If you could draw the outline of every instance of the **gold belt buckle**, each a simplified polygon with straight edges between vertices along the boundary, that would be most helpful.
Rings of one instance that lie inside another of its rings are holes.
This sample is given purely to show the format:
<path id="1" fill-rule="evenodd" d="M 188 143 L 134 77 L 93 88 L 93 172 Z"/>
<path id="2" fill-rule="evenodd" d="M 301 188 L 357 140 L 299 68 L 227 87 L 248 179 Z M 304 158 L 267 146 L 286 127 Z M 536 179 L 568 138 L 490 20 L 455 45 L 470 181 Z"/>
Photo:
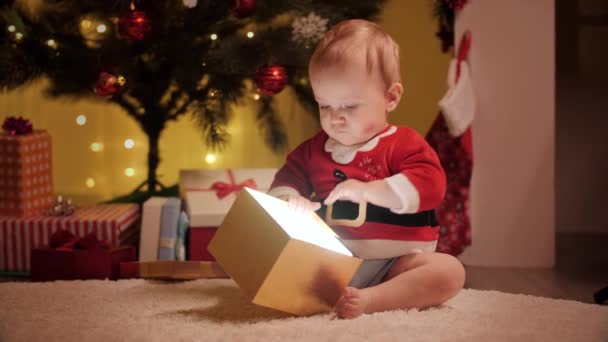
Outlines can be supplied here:
<path id="1" fill-rule="evenodd" d="M 366 216 L 367 202 L 363 201 L 359 203 L 359 212 L 357 218 L 353 219 L 333 219 L 332 216 L 333 208 L 333 204 L 327 205 L 326 215 L 325 216 L 325 220 L 328 225 L 341 225 L 345 226 L 358 227 L 362 225 L 365 221 Z"/>

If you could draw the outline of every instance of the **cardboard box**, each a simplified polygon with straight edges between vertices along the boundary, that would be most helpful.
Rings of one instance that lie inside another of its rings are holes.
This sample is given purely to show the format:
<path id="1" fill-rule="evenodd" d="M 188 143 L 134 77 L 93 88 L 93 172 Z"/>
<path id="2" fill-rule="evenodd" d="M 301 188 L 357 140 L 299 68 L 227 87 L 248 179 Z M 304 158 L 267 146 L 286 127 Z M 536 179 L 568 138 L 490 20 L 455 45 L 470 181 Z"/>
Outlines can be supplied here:
<path id="1" fill-rule="evenodd" d="M 175 261 L 151 261 L 147 262 L 129 262 L 120 264 L 120 278 L 139 278 L 162 279 L 189 280 L 204 278 L 228 278 L 227 275 L 217 263 L 213 262 L 176 261 Z"/>
<path id="2" fill-rule="evenodd" d="M 287 203 L 258 191 L 245 188 L 241 192 L 220 226 L 208 248 L 227 274 L 236 282 L 253 303 L 298 315 L 306 315 L 323 312 L 331 311 L 343 288 L 348 285 L 363 260 L 352 256 L 333 231 L 313 212 L 297 213 L 287 207 Z"/>
<path id="3" fill-rule="evenodd" d="M 38 281 L 70 280 L 81 279 L 119 279 L 120 263 L 136 260 L 136 251 L 134 247 L 120 247 L 108 249 L 102 249 L 80 250 L 76 249 L 70 250 L 63 250 L 44 247 L 31 249 L 31 281 Z"/>
<path id="4" fill-rule="evenodd" d="M 39 214 L 43 211 L 49 210 L 54 202 L 52 168 L 52 156 L 51 137 L 46 131 L 34 131 L 33 133 L 13 136 L 0 134 L 0 216 L 12 216 L 21 217 Z"/>
<path id="5" fill-rule="evenodd" d="M 93 231 L 99 240 L 108 241 L 111 247 L 117 247 L 137 238 L 139 231 L 138 226 L 140 214 L 138 204 L 103 204 L 82 207 L 78 207 L 73 215 L 58 217 L 45 216 L 41 214 L 33 216 L 21 217 L 0 216 L 0 271 L 13 272 L 28 272 L 30 268 L 30 249 L 38 247 L 49 245 L 49 239 L 56 230 L 64 229 L 79 237 L 83 237 Z"/>

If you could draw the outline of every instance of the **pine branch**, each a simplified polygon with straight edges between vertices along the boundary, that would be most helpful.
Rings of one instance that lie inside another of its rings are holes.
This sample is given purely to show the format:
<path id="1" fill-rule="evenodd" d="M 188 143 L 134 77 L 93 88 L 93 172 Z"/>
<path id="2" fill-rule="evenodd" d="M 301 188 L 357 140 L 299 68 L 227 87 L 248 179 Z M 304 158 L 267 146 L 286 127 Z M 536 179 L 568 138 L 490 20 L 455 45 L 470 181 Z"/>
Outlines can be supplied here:
<path id="1" fill-rule="evenodd" d="M 169 115 L 168 120 L 176 120 L 181 116 L 185 114 L 188 108 L 192 105 L 193 101 L 187 100 L 176 110 L 171 114 Z"/>
<path id="2" fill-rule="evenodd" d="M 135 120 L 141 124 L 145 117 L 143 114 L 139 114 L 139 107 L 135 106 L 132 102 L 128 100 L 126 94 L 121 94 L 111 98 L 111 100 L 120 106 L 126 111 L 128 115 L 135 119 Z"/>
<path id="3" fill-rule="evenodd" d="M 263 133 L 266 144 L 271 147 L 274 152 L 284 152 L 287 147 L 287 138 L 284 127 L 272 105 L 272 99 L 269 97 L 262 97 L 260 100 L 260 106 L 258 107 L 257 118 L 258 124 Z"/>

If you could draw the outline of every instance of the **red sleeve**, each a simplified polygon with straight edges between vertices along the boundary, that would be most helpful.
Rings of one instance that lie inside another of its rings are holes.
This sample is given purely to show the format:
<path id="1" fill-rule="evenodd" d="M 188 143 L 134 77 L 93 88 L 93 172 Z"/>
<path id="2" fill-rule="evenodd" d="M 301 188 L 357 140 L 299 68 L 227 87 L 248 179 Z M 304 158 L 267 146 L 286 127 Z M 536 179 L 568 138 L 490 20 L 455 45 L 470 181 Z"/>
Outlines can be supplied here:
<path id="1" fill-rule="evenodd" d="M 311 158 L 311 138 L 300 145 L 294 150 L 287 155 L 286 162 L 279 170 L 276 174 L 269 193 L 272 193 L 273 189 L 284 186 L 297 190 L 300 195 L 304 197 L 309 198 L 313 191 L 309 176 L 308 169 L 309 162 Z"/>
<path id="2" fill-rule="evenodd" d="M 404 191 L 410 196 L 419 196 L 419 201 L 417 211 L 422 211 L 434 209 L 438 207 L 443 199 L 446 189 L 446 176 L 438 157 L 434 150 L 419 133 L 410 128 L 400 127 L 397 138 L 397 143 L 393 144 L 392 151 L 390 155 L 389 165 L 393 174 L 401 173 L 413 186 L 413 191 Z"/>

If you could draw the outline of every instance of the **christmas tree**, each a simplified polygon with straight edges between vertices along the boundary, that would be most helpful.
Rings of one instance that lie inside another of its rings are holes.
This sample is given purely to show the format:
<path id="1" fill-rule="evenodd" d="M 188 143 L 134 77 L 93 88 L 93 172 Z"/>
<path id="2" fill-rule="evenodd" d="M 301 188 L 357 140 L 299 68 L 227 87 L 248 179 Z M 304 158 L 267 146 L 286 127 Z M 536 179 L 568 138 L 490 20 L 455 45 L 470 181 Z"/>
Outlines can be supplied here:
<path id="1" fill-rule="evenodd" d="M 47 96 L 90 97 L 118 104 L 145 132 L 149 141 L 147 179 L 137 190 L 146 187 L 148 194 L 164 187 L 157 180 L 156 171 L 160 162 L 158 141 L 167 123 L 186 115 L 192 115 L 199 126 L 206 143 L 213 148 L 221 148 L 230 140 L 225 127 L 232 116 L 232 104 L 245 102 L 253 94 L 259 126 L 268 145 L 278 152 L 285 146 L 286 138 L 283 127 L 273 108 L 273 96 L 286 87 L 291 87 L 302 105 L 313 113 L 317 109 L 307 78 L 307 62 L 318 39 L 329 27 L 342 20 L 352 18 L 376 19 L 383 1 L 254 0 L 51 0 L 15 0 L 0 7 L 0 90 L 8 91 L 45 76 L 50 82 Z"/>

